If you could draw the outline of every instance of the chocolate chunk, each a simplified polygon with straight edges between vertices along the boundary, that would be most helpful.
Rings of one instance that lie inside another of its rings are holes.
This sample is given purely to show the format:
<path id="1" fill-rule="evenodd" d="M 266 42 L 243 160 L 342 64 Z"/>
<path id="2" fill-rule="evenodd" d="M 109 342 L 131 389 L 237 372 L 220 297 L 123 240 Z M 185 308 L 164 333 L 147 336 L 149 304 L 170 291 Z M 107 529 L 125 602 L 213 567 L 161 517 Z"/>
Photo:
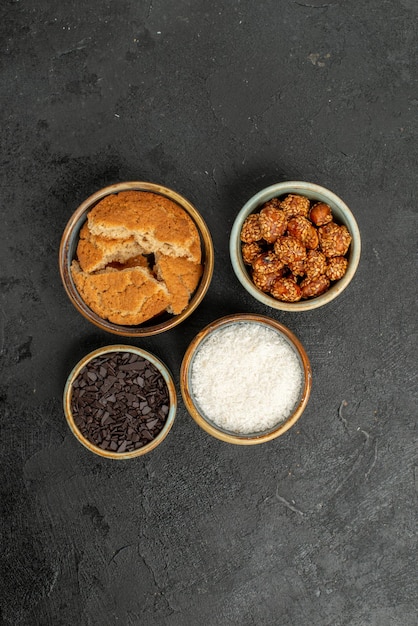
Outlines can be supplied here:
<path id="1" fill-rule="evenodd" d="M 125 365 L 122 365 L 121 364 L 120 369 L 122 372 L 134 370 L 139 370 L 138 364 L 136 362 L 132 362 Z"/>
<path id="2" fill-rule="evenodd" d="M 161 374 L 153 364 L 134 353 L 126 352 L 114 352 L 94 359 L 84 366 L 72 385 L 71 408 L 76 426 L 87 440 L 104 450 L 109 450 L 120 454 L 138 449 L 150 443 L 163 428 L 169 411 L 169 395 L 167 386 Z"/>

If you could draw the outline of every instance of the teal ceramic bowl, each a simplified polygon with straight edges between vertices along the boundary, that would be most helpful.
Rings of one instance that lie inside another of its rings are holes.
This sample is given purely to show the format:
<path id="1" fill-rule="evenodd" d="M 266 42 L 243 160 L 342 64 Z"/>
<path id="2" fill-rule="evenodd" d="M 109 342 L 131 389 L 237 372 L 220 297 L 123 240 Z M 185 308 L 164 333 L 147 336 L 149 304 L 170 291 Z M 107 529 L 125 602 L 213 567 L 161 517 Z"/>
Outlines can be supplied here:
<path id="1" fill-rule="evenodd" d="M 346 204 L 333 192 L 321 186 L 312 183 L 300 181 L 291 181 L 274 184 L 262 190 L 249 199 L 237 215 L 232 228 L 230 238 L 230 257 L 235 274 L 242 285 L 255 299 L 268 306 L 275 309 L 292 312 L 302 312 L 318 308 L 327 304 L 339 296 L 348 286 L 354 277 L 359 263 L 361 251 L 361 240 L 359 228 L 353 214 Z M 285 196 L 288 194 L 296 194 L 305 196 L 316 202 L 324 202 L 330 206 L 336 223 L 345 225 L 348 229 L 352 238 L 348 256 L 348 267 L 344 277 L 337 281 L 323 294 L 312 299 L 295 302 L 286 302 L 280 301 L 258 289 L 252 281 L 249 271 L 242 258 L 240 234 L 245 219 L 252 213 L 258 212 L 263 204 L 272 198 Z"/>

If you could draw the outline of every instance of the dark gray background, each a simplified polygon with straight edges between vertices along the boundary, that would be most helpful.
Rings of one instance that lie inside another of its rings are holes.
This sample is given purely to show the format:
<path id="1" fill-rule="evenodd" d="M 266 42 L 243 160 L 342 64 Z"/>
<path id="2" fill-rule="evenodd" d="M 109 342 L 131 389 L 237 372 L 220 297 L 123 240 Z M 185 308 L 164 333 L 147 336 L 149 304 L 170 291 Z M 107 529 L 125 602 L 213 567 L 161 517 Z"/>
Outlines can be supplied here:
<path id="1" fill-rule="evenodd" d="M 417 623 L 416 544 L 416 320 L 417 54 L 418 3 L 414 0 L 203 1 L 2 0 L 0 11 L 1 53 L 1 372 L 0 387 L 2 462 L 2 623 L 7 625 L 276 626 L 411 626 Z M 83 199 L 105 185 L 126 180 L 143 180 L 165 184 L 187 197 L 200 210 L 212 232 L 217 257 L 213 281 L 204 302 L 187 322 L 166 334 L 136 342 L 163 358 L 177 378 L 184 350 L 197 331 L 217 317 L 234 312 L 260 312 L 283 322 L 302 340 L 313 365 L 313 392 L 307 409 L 297 425 L 280 439 L 258 447 L 234 447 L 211 438 L 196 426 L 181 404 L 168 439 L 150 455 L 128 462 L 111 462 L 89 454 L 70 434 L 61 407 L 64 380 L 77 360 L 90 350 L 116 341 L 84 320 L 70 304 L 60 282 L 57 259 L 60 236 L 69 217 Z M 322 309 L 301 314 L 279 313 L 251 300 L 232 273 L 227 242 L 235 215 L 250 196 L 271 183 L 294 179 L 319 183 L 337 193 L 352 209 L 362 233 L 363 252 L 356 278 L 340 298 Z"/>

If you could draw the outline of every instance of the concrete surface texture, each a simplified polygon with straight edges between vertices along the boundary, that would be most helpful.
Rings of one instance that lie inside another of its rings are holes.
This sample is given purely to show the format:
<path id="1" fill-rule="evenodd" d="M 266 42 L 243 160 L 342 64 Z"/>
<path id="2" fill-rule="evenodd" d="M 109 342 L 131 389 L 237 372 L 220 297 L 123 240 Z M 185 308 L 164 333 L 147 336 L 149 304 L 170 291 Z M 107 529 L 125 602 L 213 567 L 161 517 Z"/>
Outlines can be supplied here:
<path id="1" fill-rule="evenodd" d="M 43 0 L 3 0 L 0 7 L 1 55 L 1 254 L 0 377 L 2 545 L 1 624 L 16 626 L 228 626 L 411 626 L 417 624 L 416 513 L 417 479 L 416 415 L 417 291 L 416 255 L 417 123 L 417 1 L 292 1 L 114 0 L 58 2 Z M 258 447 L 228 445 L 207 435 L 192 420 L 181 402 L 173 429 L 164 443 L 149 455 L 129 462 L 105 461 L 85 450 L 69 432 L 62 410 L 63 382 L 78 359 L 94 348 L 121 341 L 89 324 L 71 305 L 60 282 L 57 259 L 61 233 L 79 202 L 105 185 L 129 179 L 158 182 L 183 194 L 201 211 L 213 235 L 216 257 L 214 279 L 202 304 L 187 322 L 163 335 L 135 342 L 165 360 L 178 384 L 180 361 L 191 338 L 212 319 L 234 312 L 258 312 L 283 322 L 301 339 L 313 367 L 313 388 L 308 407 L 297 425 L 279 439 Z M 279 313 L 251 299 L 235 278 L 229 261 L 228 240 L 234 217 L 248 198 L 267 185 L 286 180 L 306 180 L 330 188 L 351 207 L 362 233 L 363 253 L 356 277 L 344 294 L 326 307 L 302 314 Z"/>

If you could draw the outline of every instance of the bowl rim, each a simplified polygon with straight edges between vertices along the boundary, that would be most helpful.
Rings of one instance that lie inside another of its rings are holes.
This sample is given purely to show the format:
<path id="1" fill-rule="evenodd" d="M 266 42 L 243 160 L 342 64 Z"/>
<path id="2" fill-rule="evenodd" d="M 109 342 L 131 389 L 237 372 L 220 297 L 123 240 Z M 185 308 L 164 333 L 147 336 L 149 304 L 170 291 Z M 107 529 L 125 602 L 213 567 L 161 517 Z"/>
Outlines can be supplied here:
<path id="1" fill-rule="evenodd" d="M 205 431 L 212 436 L 225 442 L 240 445 L 254 445 L 264 443 L 280 436 L 293 426 L 301 416 L 305 409 L 310 396 L 312 385 L 312 370 L 308 356 L 301 342 L 291 330 L 281 323 L 274 319 L 264 315 L 248 313 L 238 313 L 219 318 L 213 321 L 206 326 L 193 338 L 185 352 L 180 369 L 180 387 L 183 400 L 187 410 L 196 423 Z M 189 373 L 193 358 L 199 346 L 209 335 L 223 327 L 239 322 L 257 323 L 273 329 L 285 337 L 299 355 L 304 377 L 303 389 L 300 400 L 294 412 L 284 421 L 268 432 L 240 435 L 230 431 L 226 431 L 209 422 L 198 410 L 193 400 L 189 386 Z"/>
<path id="2" fill-rule="evenodd" d="M 286 181 L 271 185 L 259 191 L 248 200 L 237 214 L 232 227 L 230 235 L 229 247 L 231 263 L 236 276 L 243 287 L 258 301 L 274 309 L 292 312 L 301 312 L 315 309 L 329 303 L 341 294 L 347 287 L 354 277 L 360 260 L 361 250 L 361 235 L 353 213 L 341 198 L 327 188 L 316 184 L 303 181 Z M 349 230 L 352 238 L 348 268 L 343 278 L 339 280 L 325 293 L 315 298 L 291 303 L 280 301 L 257 289 L 250 279 L 241 254 L 240 232 L 245 218 L 267 201 L 284 193 L 297 193 L 304 195 L 314 194 L 332 206 L 336 206 L 338 211 L 344 215 L 344 222 Z"/>
<path id="3" fill-rule="evenodd" d="M 138 347 L 124 344 L 112 344 L 94 350 L 87 354 L 79 360 L 73 368 L 68 376 L 64 387 L 63 398 L 63 404 L 64 414 L 68 425 L 72 433 L 81 444 L 91 452 L 102 457 L 117 460 L 125 460 L 144 455 L 156 448 L 167 436 L 173 425 L 177 410 L 177 393 L 173 377 L 167 366 L 155 355 L 148 351 Z M 114 452 L 107 450 L 103 450 L 86 439 L 79 430 L 75 423 L 71 409 L 71 398 L 72 384 L 84 366 L 94 358 L 114 352 L 129 352 L 137 354 L 150 361 L 159 371 L 165 380 L 169 394 L 170 406 L 166 421 L 162 429 L 155 438 L 155 439 L 145 446 L 134 451 L 123 453 Z"/>
<path id="4" fill-rule="evenodd" d="M 98 190 L 83 201 L 72 214 L 65 227 L 61 238 L 59 250 L 59 270 L 63 286 L 72 304 L 85 319 L 102 329 L 113 334 L 132 338 L 152 336 L 169 330 L 184 321 L 199 305 L 208 291 L 212 279 L 214 267 L 214 248 L 212 238 L 207 224 L 195 206 L 183 196 L 171 189 L 155 183 L 136 181 L 129 181 L 114 184 Z M 116 324 L 102 318 L 89 308 L 83 300 L 77 290 L 72 279 L 70 268 L 72 258 L 70 254 L 70 246 L 74 231 L 79 225 L 81 220 L 94 205 L 106 196 L 118 193 L 122 191 L 146 191 L 161 195 L 173 201 L 186 211 L 193 220 L 198 230 L 202 245 L 202 251 L 204 256 L 202 277 L 186 309 L 179 314 L 173 316 L 167 320 L 150 325 L 127 326 Z"/>

